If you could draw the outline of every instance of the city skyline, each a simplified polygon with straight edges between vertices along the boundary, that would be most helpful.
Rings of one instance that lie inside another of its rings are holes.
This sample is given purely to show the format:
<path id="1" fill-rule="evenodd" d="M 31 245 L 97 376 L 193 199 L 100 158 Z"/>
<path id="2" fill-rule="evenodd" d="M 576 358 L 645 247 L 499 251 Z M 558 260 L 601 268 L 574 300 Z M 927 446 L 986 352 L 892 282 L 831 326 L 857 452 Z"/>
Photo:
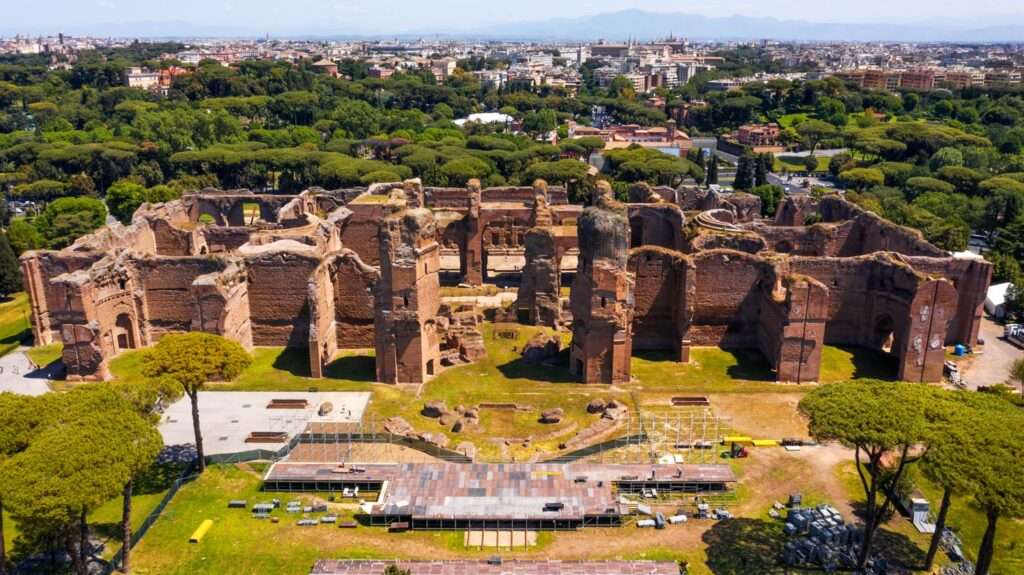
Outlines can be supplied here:
<path id="1" fill-rule="evenodd" d="M 486 12 L 468 0 L 456 0 L 427 4 L 398 0 L 348 0 L 344 1 L 298 0 L 284 4 L 263 0 L 202 2 L 198 0 L 181 0 L 172 14 L 153 3 L 118 0 L 49 0 L 30 5 L 20 4 L 8 7 L 0 34 L 86 34 L 147 37 L 228 36 L 278 35 L 283 36 L 377 36 L 414 34 L 495 35 L 506 29 L 511 36 L 521 27 L 525 36 L 540 35 L 528 25 L 551 19 L 584 20 L 626 10 L 664 14 L 678 19 L 683 16 L 718 20 L 735 18 L 801 22 L 814 25 L 841 24 L 912 28 L 933 27 L 951 32 L 986 28 L 1003 29 L 1020 25 L 1019 9 L 1000 1 L 984 0 L 966 5 L 943 6 L 916 0 L 895 4 L 872 0 L 855 4 L 833 1 L 820 2 L 812 13 L 795 0 L 774 0 L 763 2 L 638 0 L 626 4 L 605 0 L 555 5 L 534 0 L 488 6 Z M 825 31 L 824 35 L 841 35 L 841 30 Z M 994 40 L 1015 39 L 1009 36 L 990 38 Z M 48 18 L 38 18 L 42 8 Z M 616 37 L 614 28 L 606 35 Z"/>

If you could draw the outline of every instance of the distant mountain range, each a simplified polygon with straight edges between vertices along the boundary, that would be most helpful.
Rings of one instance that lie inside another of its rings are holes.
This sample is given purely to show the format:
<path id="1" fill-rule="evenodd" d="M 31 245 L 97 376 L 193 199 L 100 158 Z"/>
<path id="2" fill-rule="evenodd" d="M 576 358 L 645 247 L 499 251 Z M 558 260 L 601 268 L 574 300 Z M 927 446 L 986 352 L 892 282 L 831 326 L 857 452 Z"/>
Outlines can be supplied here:
<path id="1" fill-rule="evenodd" d="M 577 18 L 522 22 L 489 26 L 473 33 L 465 30 L 457 32 L 488 38 L 587 40 L 606 39 L 610 41 L 622 41 L 630 38 L 640 40 L 662 38 L 668 35 L 691 39 L 764 39 L 822 41 L 903 41 L 926 42 L 1013 42 L 1024 41 L 1024 24 L 1010 24 L 977 28 L 956 26 L 947 24 L 923 25 L 824 23 L 741 16 L 711 17 L 696 14 L 651 12 L 639 10 L 627 10 Z"/>
<path id="2" fill-rule="evenodd" d="M 733 15 L 720 17 L 683 13 L 664 13 L 639 10 L 626 10 L 574 18 L 556 18 L 503 23 L 470 28 L 454 26 L 379 32 L 359 27 L 359 22 L 351 22 L 344 26 L 345 34 L 336 30 L 341 27 L 313 21 L 307 27 L 282 30 L 269 21 L 264 31 L 247 25 L 228 26 L 180 21 L 148 21 L 69 26 L 62 30 L 68 34 L 136 38 L 262 37 L 266 31 L 278 38 L 353 39 L 411 39 L 429 37 L 472 39 L 594 41 L 602 39 L 614 42 L 663 38 L 671 34 L 677 37 L 702 40 L 741 40 L 764 39 L 815 41 L 883 41 L 979 43 L 1024 42 L 1024 22 L 989 26 L 975 26 L 945 22 L 912 24 L 824 23 Z M 14 30 L 0 25 L 0 34 L 7 36 L 17 33 L 38 34 L 40 30 Z"/>

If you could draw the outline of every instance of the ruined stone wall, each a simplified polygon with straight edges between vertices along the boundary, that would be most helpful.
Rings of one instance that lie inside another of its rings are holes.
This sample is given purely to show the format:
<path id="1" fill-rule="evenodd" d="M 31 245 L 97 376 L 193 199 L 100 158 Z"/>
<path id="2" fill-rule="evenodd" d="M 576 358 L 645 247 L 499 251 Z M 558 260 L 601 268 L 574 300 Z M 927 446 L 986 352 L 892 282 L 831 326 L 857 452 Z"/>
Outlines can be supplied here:
<path id="1" fill-rule="evenodd" d="M 685 224 L 685 219 L 681 210 L 675 205 L 664 203 L 654 204 L 629 204 L 628 213 L 630 229 L 630 246 L 634 248 L 642 246 L 659 246 L 670 250 L 681 251 L 685 248 L 685 241 L 683 228 Z"/>
<path id="2" fill-rule="evenodd" d="M 42 250 L 26 252 L 20 259 L 24 287 L 29 296 L 31 305 L 31 323 L 34 339 L 37 345 L 46 345 L 61 341 L 61 326 L 68 318 L 61 313 L 67 300 L 64 289 L 51 283 L 53 279 L 59 276 L 81 270 L 86 270 L 103 257 L 103 253 L 79 253 L 64 251 L 52 251 Z"/>
<path id="3" fill-rule="evenodd" d="M 978 340 L 983 313 L 983 306 L 991 280 L 992 266 L 989 262 L 979 259 L 937 258 L 915 256 L 901 256 L 902 260 L 908 262 L 915 270 L 925 274 L 944 277 L 952 281 L 958 295 L 955 313 L 951 319 L 945 341 L 947 345 L 961 344 L 974 345 Z"/>
<path id="4" fill-rule="evenodd" d="M 822 283 L 808 277 L 789 275 L 780 277 L 772 271 L 776 282 L 768 289 L 762 289 L 762 299 L 760 313 L 759 345 L 763 354 L 776 371 L 777 381 L 797 383 L 815 382 L 819 380 L 824 335 L 828 309 L 829 291 Z"/>
<path id="5" fill-rule="evenodd" d="M 721 249 L 738 251 L 753 254 L 760 253 L 766 250 L 767 246 L 764 239 L 757 234 L 741 232 L 724 232 L 702 228 L 698 228 L 694 230 L 695 235 L 687 241 L 686 253 L 698 253 L 702 251 Z"/>
<path id="6" fill-rule="evenodd" d="M 690 258 L 678 252 L 652 246 L 631 249 L 627 267 L 635 279 L 632 333 L 634 350 L 666 350 L 671 352 L 678 361 L 689 361 L 689 331 L 694 312 L 693 301 L 696 289 L 695 266 Z"/>
<path id="7" fill-rule="evenodd" d="M 426 207 L 433 209 L 446 209 L 465 210 L 470 207 L 470 198 L 465 188 L 424 187 L 424 194 Z"/>
<path id="8" fill-rule="evenodd" d="M 777 208 L 774 222 L 776 226 L 804 226 L 807 221 L 807 218 L 813 215 L 818 215 L 818 199 L 809 195 L 787 195 Z"/>
<path id="9" fill-rule="evenodd" d="M 758 222 L 744 225 L 744 228 L 760 236 L 764 241 L 765 249 L 782 254 L 813 256 L 825 256 L 836 252 L 835 244 L 844 242 L 841 238 L 843 234 L 849 232 L 840 224 L 817 224 L 810 226 L 789 226 L 769 225 Z"/>
<path id="10" fill-rule="evenodd" d="M 210 226 L 203 226 L 200 230 L 208 249 L 208 253 L 232 253 L 236 251 L 243 245 L 250 241 L 252 234 L 256 232 L 255 228 L 242 226 L 232 227 Z"/>
<path id="11" fill-rule="evenodd" d="M 259 219 L 269 223 L 277 223 L 279 214 L 283 208 L 299 196 L 293 195 L 256 194 L 248 190 L 236 190 L 224 191 L 207 189 L 200 193 L 184 195 L 181 200 L 188 208 L 190 220 L 197 223 L 203 214 L 211 216 L 217 226 L 244 226 L 252 223 L 246 220 L 245 205 L 257 205 L 259 210 Z"/>
<path id="12" fill-rule="evenodd" d="M 224 269 L 197 277 L 191 287 L 191 293 L 195 306 L 195 311 L 192 321 L 191 330 L 216 334 L 237 342 L 247 349 L 252 349 L 253 343 L 248 294 L 248 279 L 243 261 L 232 259 L 224 261 Z"/>
<path id="13" fill-rule="evenodd" d="M 374 347 L 374 291 L 380 278 L 379 270 L 364 263 L 354 251 L 345 249 L 329 258 L 333 293 L 338 349 L 362 349 Z"/>
<path id="14" fill-rule="evenodd" d="M 371 265 L 380 265 L 380 255 L 379 238 L 382 222 L 389 212 L 384 202 L 365 203 L 357 201 L 346 206 L 353 214 L 342 222 L 340 222 L 342 227 L 340 235 L 343 246 L 356 252 L 363 261 Z"/>
<path id="15" fill-rule="evenodd" d="M 246 256 L 249 289 L 248 293 L 254 346 L 284 346 L 302 348 L 308 346 L 310 313 L 308 301 L 308 278 L 320 263 L 320 259 L 313 250 L 304 253 L 293 250 L 277 250 L 272 247 L 264 252 Z"/>
<path id="16" fill-rule="evenodd" d="M 751 348 L 758 348 L 759 312 L 761 297 L 762 282 L 771 266 L 764 259 L 754 255 L 728 250 L 711 250 L 693 255 L 693 260 L 696 267 L 696 283 L 693 323 L 688 333 L 694 345 Z"/>
<path id="17" fill-rule="evenodd" d="M 561 278 L 560 261 L 554 235 L 549 227 L 535 227 L 526 234 L 526 262 L 523 270 L 522 279 L 515 304 L 519 321 L 526 324 L 556 327 L 560 322 L 561 309 L 560 296 Z"/>
<path id="18" fill-rule="evenodd" d="M 334 288 L 331 277 L 330 266 L 326 261 L 315 269 L 308 280 L 309 324 L 309 357 L 311 378 L 319 378 L 323 376 L 323 371 L 333 358 L 337 351 L 337 332 L 335 324 Z"/>
<path id="19" fill-rule="evenodd" d="M 789 270 L 815 278 L 828 288 L 830 297 L 824 342 L 833 345 L 852 345 L 878 349 L 889 348 L 892 354 L 900 359 L 899 378 L 915 381 L 938 381 L 942 374 L 942 345 L 956 312 L 958 296 L 952 282 L 944 279 L 930 279 L 917 272 L 893 254 L 880 253 L 856 258 L 792 258 L 785 263 Z"/>
<path id="20" fill-rule="evenodd" d="M 224 261 L 202 257 L 176 257 L 156 256 L 147 258 L 133 259 L 131 263 L 138 285 L 143 289 L 146 312 L 144 330 L 148 335 L 147 339 L 154 344 L 166 333 L 191 331 L 196 312 L 195 303 L 192 293 L 193 283 L 201 276 L 224 270 Z"/>
<path id="21" fill-rule="evenodd" d="M 750 222 L 755 220 L 761 218 L 761 211 L 762 203 L 760 197 L 744 192 L 734 192 L 724 197 L 724 203 L 731 207 L 736 215 L 736 222 Z"/>
<path id="22" fill-rule="evenodd" d="M 948 257 L 947 253 L 926 241 L 919 231 L 892 223 L 837 196 L 825 196 L 818 204 L 818 209 L 824 222 L 855 222 L 856 226 L 851 232 L 845 244 L 833 254 L 843 256 L 851 256 L 886 251 L 915 256 Z"/>

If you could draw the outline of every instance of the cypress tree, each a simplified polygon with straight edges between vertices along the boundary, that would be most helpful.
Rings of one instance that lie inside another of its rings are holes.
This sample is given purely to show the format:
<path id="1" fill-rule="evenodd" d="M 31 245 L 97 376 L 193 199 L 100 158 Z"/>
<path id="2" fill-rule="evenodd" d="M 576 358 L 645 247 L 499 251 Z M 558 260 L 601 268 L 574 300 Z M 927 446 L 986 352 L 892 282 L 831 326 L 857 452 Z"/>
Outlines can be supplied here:
<path id="1" fill-rule="evenodd" d="M 752 163 L 753 158 L 748 155 L 742 155 L 738 160 L 733 187 L 738 190 L 748 190 L 753 187 L 754 175 L 754 167 Z"/>
<path id="2" fill-rule="evenodd" d="M 19 262 L 12 249 L 6 234 L 0 234 L 0 297 L 7 299 L 9 295 L 22 290 L 22 280 Z"/>
<path id="3" fill-rule="evenodd" d="M 708 186 L 718 184 L 718 166 L 717 159 L 713 154 L 709 161 L 708 166 L 706 172 L 706 183 Z"/>

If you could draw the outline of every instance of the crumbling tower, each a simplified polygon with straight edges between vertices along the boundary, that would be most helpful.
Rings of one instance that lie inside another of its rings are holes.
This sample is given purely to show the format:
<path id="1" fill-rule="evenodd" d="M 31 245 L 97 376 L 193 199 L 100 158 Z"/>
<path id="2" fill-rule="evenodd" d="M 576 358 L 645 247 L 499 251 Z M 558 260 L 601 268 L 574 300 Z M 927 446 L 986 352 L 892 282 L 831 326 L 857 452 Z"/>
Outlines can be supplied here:
<path id="1" fill-rule="evenodd" d="M 599 184 L 595 206 L 587 208 L 578 222 L 580 257 L 577 274 L 571 290 L 570 300 L 573 316 L 570 371 L 585 383 L 627 383 L 630 378 L 630 361 L 632 349 L 632 326 L 634 299 L 634 280 L 627 268 L 628 251 L 630 234 L 626 208 L 612 198 L 610 186 L 603 182 Z"/>
<path id="2" fill-rule="evenodd" d="M 557 327 L 561 314 L 560 291 L 561 283 L 560 254 L 552 227 L 554 219 L 546 195 L 546 184 L 542 179 L 534 183 L 535 197 L 531 219 L 531 229 L 525 234 L 525 264 L 516 303 L 518 319 L 521 323 Z"/>
<path id="3" fill-rule="evenodd" d="M 440 247 L 436 240 L 436 227 L 432 213 L 425 208 L 404 209 L 399 198 L 390 201 L 396 211 L 385 219 L 380 228 L 380 250 L 381 278 L 375 292 L 375 343 L 377 380 L 386 383 L 419 383 L 425 381 L 438 372 L 440 365 L 440 338 L 436 321 L 440 305 L 439 269 L 440 265 Z"/>
<path id="4" fill-rule="evenodd" d="M 486 268 L 485 255 L 483 246 L 481 220 L 481 188 L 479 180 L 471 179 L 467 185 L 468 210 L 463 219 L 464 232 L 463 236 L 464 242 L 460 250 L 461 258 L 460 263 L 462 282 L 473 285 L 482 285 L 486 276 Z"/>

